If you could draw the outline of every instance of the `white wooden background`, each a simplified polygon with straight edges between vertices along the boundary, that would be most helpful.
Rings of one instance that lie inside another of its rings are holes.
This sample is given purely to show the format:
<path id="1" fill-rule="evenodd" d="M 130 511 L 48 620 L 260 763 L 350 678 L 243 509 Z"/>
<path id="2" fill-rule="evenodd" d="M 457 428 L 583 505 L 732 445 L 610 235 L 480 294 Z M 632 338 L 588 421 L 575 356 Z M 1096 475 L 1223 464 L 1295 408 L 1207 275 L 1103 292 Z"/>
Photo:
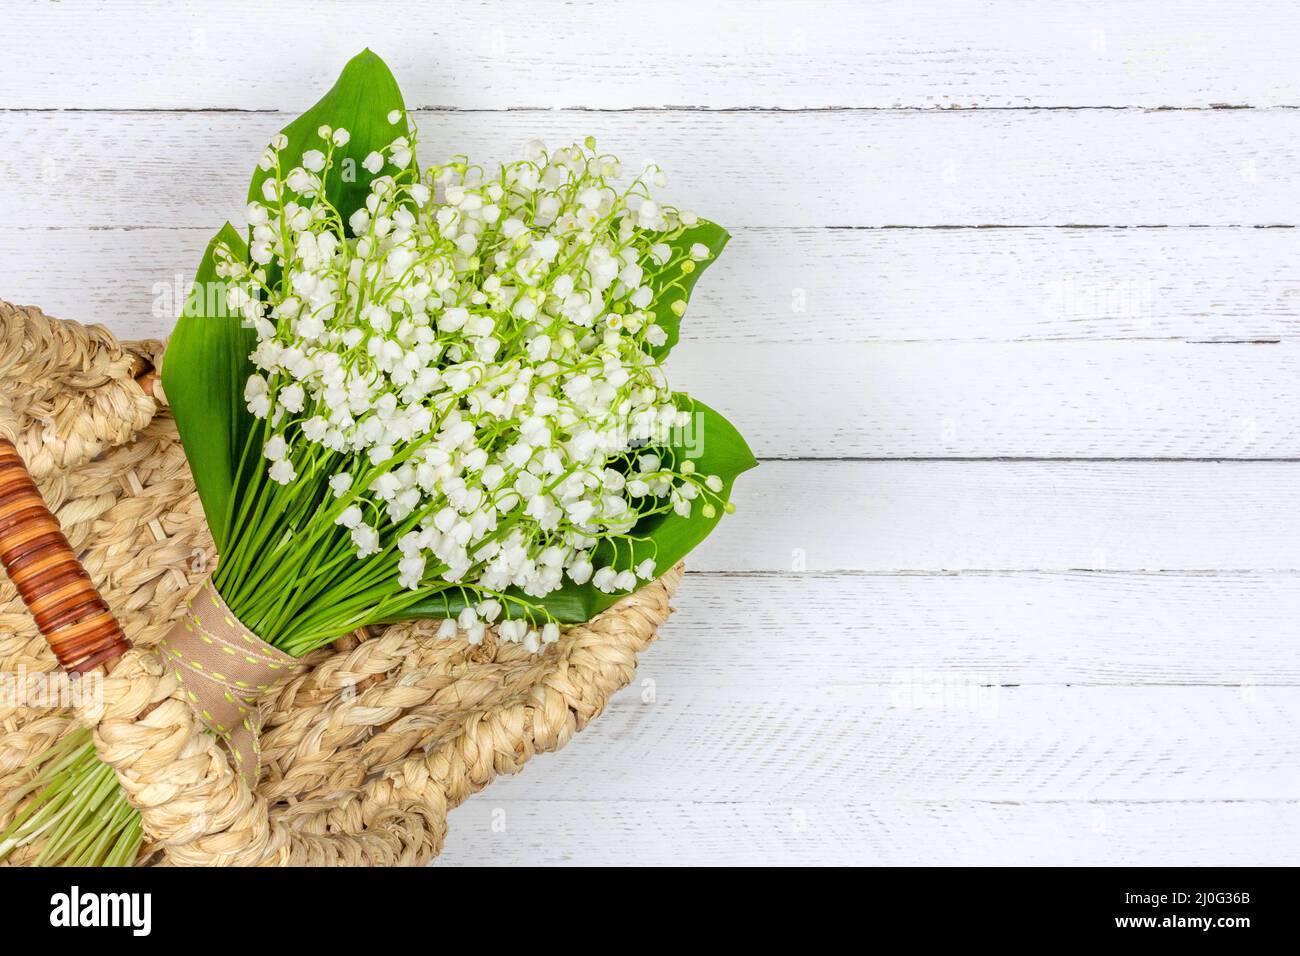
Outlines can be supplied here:
<path id="1" fill-rule="evenodd" d="M 455 811 L 442 864 L 489 863 L 1295 863 L 1300 857 L 1300 164 L 1300 31 L 1293 2 L 960 0 L 853 2 L 447 2 L 7 3 L 0 43 L 0 295 L 136 336 L 166 334 L 175 308 L 166 290 L 186 282 L 213 227 L 238 213 L 252 160 L 271 133 L 325 90 L 346 58 L 367 43 L 388 60 L 419 117 L 426 159 L 461 151 L 500 160 L 536 134 L 555 144 L 591 133 L 631 163 L 652 157 L 675 172 L 669 197 L 731 227 L 736 239 L 694 302 L 670 371 L 742 427 L 764 464 L 740 486 L 740 510 L 694 558 L 674 617 L 630 688 L 576 741 Z"/>

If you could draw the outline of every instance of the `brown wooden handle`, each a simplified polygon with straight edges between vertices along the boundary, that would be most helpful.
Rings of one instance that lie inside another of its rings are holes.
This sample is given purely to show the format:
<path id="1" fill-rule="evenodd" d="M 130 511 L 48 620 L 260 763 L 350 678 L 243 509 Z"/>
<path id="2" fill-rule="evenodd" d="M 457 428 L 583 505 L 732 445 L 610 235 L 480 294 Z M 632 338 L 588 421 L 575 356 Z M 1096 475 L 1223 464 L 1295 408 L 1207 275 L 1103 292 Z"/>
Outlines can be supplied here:
<path id="1" fill-rule="evenodd" d="M 57 519 L 49 510 L 13 443 L 0 437 L 0 559 L 23 600 L 63 667 L 70 673 L 82 673 L 119 657 L 131 645 L 63 535 Z"/>

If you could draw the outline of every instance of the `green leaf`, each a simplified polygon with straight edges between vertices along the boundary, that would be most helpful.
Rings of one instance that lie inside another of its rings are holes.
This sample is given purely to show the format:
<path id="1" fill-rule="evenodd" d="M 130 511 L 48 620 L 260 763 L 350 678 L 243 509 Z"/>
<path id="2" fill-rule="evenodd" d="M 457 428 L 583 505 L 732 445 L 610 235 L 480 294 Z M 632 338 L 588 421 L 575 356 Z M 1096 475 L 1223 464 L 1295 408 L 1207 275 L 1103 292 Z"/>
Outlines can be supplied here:
<path id="1" fill-rule="evenodd" d="M 400 136 L 411 136 L 403 99 L 396 81 L 388 67 L 378 55 L 367 49 L 347 63 L 334 86 L 312 107 L 282 130 L 289 141 L 281 153 L 285 176 L 305 150 L 325 147 L 318 131 L 321 126 L 348 129 L 350 141 L 335 151 L 333 165 L 324 182 L 323 194 L 339 213 L 344 223 L 364 203 L 374 177 L 361 164 L 371 151 L 382 151 Z M 263 202 L 262 183 L 274 174 L 259 167 L 254 172 L 248 195 L 249 201 Z M 388 116 L 394 109 L 400 112 L 400 120 L 395 124 L 389 123 Z M 380 174 L 392 174 L 396 170 L 387 164 Z"/>
<path id="2" fill-rule="evenodd" d="M 247 356 L 256 343 L 255 331 L 243 325 L 242 316 L 226 314 L 225 284 L 216 277 L 213 253 L 218 243 L 224 243 L 237 258 L 247 258 L 247 246 L 239 234 L 228 222 L 209 245 L 197 274 L 194 292 L 170 339 L 163 368 L 163 382 L 218 552 L 225 550 L 229 501 L 251 419 L 243 400 L 244 385 L 252 369 Z M 350 142 L 336 151 L 334 166 L 325 180 L 323 193 L 345 220 L 365 202 L 373 177 L 361 164 L 370 151 L 383 149 L 399 136 L 410 136 L 404 103 L 396 82 L 383 60 L 367 49 L 347 63 L 335 85 L 318 103 L 282 130 L 289 142 L 281 154 L 295 164 L 305 150 L 323 145 L 318 132 L 322 125 L 349 130 Z M 249 200 L 262 200 L 262 183 L 273 173 L 257 168 L 250 183 Z M 393 109 L 401 113 L 396 125 L 387 120 Z"/>
<path id="3" fill-rule="evenodd" d="M 694 461 L 698 475 L 718 475 L 722 480 L 721 499 L 729 501 L 736 476 L 758 465 L 751 450 L 734 426 L 713 409 L 679 392 L 678 404 L 694 412 L 692 425 L 677 435 L 668 449 L 679 464 L 684 458 Z M 598 566 L 611 564 L 618 570 L 631 569 L 647 558 L 654 558 L 657 575 L 665 573 L 707 537 L 720 520 L 724 510 L 718 505 L 712 518 L 703 516 L 704 498 L 694 500 L 690 517 L 683 517 L 671 512 L 647 517 L 638 524 L 633 534 L 650 539 L 636 544 L 631 550 L 624 544 L 616 549 L 606 541 L 597 547 L 593 562 Z M 565 585 L 539 602 L 557 619 L 566 623 L 584 623 L 624 597 L 626 592 L 606 594 L 589 583 L 580 586 L 566 579 Z M 453 618 L 467 603 L 459 592 L 449 592 L 423 601 L 400 615 L 404 618 Z"/>
<path id="4" fill-rule="evenodd" d="M 162 381 L 209 526 L 219 552 L 225 549 L 227 508 L 239 456 L 251 419 L 243 400 L 244 384 L 252 369 L 247 357 L 257 340 L 253 329 L 244 327 L 242 315 L 230 314 L 225 301 L 226 282 L 216 276 L 214 250 L 223 243 L 236 258 L 248 255 L 245 244 L 238 231 L 227 222 L 209 244 L 198 269 L 193 290 L 169 340 L 162 371 Z"/>
<path id="5" fill-rule="evenodd" d="M 730 239 L 729 233 L 718 224 L 701 219 L 696 225 L 687 229 L 677 238 L 667 243 L 672 251 L 669 266 L 660 273 L 648 277 L 646 282 L 654 294 L 653 320 L 667 332 L 667 339 L 663 345 L 646 349 L 650 354 L 660 359 L 666 356 L 679 340 L 681 316 L 672 310 L 674 303 L 681 301 L 683 311 L 693 289 L 701 275 L 718 257 Z M 709 249 L 710 254 L 707 259 L 696 261 L 690 257 L 689 251 L 698 242 Z"/>

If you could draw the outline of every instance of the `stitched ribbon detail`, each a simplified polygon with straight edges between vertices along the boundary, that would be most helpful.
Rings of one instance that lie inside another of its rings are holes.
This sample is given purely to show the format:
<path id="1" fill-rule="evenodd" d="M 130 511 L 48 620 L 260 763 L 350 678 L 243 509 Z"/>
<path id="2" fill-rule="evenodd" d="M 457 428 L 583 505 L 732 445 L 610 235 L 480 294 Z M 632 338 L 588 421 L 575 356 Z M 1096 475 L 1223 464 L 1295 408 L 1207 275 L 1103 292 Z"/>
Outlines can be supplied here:
<path id="1" fill-rule="evenodd" d="M 256 785 L 260 766 L 257 700 L 298 661 L 261 640 L 245 628 L 230 611 L 209 579 L 188 603 L 186 612 L 156 646 L 164 662 L 174 671 L 199 719 L 226 744 L 236 770 L 252 788 Z"/>

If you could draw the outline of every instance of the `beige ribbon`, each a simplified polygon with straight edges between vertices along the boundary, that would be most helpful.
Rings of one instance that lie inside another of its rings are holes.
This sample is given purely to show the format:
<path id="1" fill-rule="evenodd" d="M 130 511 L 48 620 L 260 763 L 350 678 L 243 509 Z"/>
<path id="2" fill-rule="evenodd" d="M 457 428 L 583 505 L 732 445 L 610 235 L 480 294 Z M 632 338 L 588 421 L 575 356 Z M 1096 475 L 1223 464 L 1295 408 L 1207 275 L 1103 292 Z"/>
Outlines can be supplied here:
<path id="1" fill-rule="evenodd" d="M 250 632 L 234 616 L 208 578 L 187 605 L 187 610 L 157 645 L 162 660 L 173 669 L 199 719 L 224 742 L 234 762 L 234 768 L 252 788 L 256 785 L 260 768 L 257 699 L 297 663 L 296 659 L 269 645 Z"/>

